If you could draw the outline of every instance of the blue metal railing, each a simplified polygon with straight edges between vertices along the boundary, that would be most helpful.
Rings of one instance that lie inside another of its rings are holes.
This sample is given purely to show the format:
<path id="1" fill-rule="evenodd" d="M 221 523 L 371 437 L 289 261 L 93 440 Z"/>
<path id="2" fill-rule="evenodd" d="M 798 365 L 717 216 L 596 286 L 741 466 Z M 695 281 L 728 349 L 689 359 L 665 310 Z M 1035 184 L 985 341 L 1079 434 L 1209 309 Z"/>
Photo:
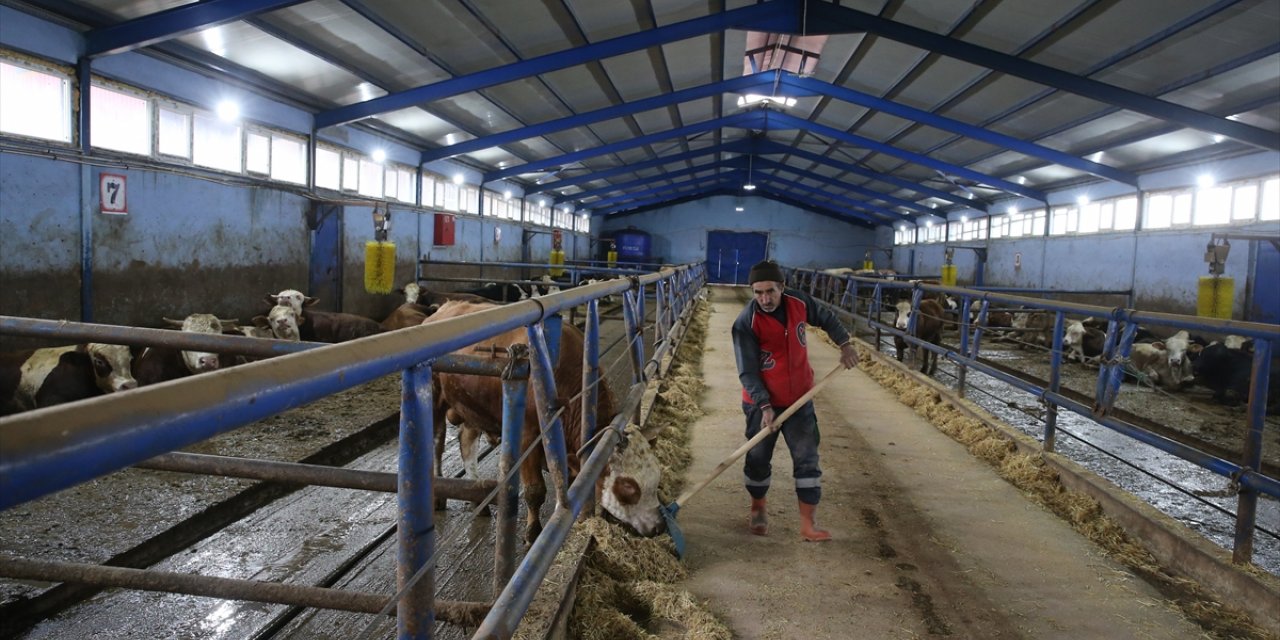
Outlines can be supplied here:
<path id="1" fill-rule="evenodd" d="M 183 335 L 179 332 L 86 325 L 65 326 L 63 332 L 52 331 L 45 321 L 0 316 L 0 332 L 79 340 L 137 342 L 275 357 L 203 375 L 0 418 L 0 511 L 48 495 L 398 371 L 403 375 L 400 436 L 400 529 L 398 633 L 401 638 L 430 638 L 432 616 L 430 571 L 421 572 L 434 544 L 432 520 L 432 436 L 431 363 L 475 342 L 515 329 L 529 327 L 535 353 L 544 370 L 535 391 L 554 397 L 554 381 L 545 380 L 549 349 L 542 337 L 542 322 L 557 313 L 608 295 L 627 293 L 634 316 L 628 317 L 628 335 L 642 334 L 643 302 L 648 285 L 661 282 L 686 302 L 707 279 L 703 266 L 693 265 L 603 282 L 466 316 L 333 345 L 320 345 L 217 336 Z M 485 624 L 508 624 L 522 617 L 541 578 L 567 534 L 567 528 L 581 508 L 628 420 L 624 411 L 599 440 L 574 484 L 566 489 L 559 477 L 557 494 L 566 497 L 502 593 Z M 511 470 L 520 440 L 517 424 L 523 421 L 523 380 L 504 380 L 504 434 L 501 466 Z M 630 346 L 638 383 L 646 378 L 643 346 Z M 515 513 L 514 479 L 507 480 L 499 508 Z M 567 468 L 566 450 L 553 444 L 548 446 L 551 467 Z M 642 384 L 635 384 L 627 396 L 638 406 Z M 592 303 L 588 326 L 600 322 Z M 598 359 L 598 345 L 591 346 L 586 357 Z M 664 341 L 657 348 L 666 351 L 672 346 Z M 674 313 L 657 322 L 678 319 Z"/>
<path id="2" fill-rule="evenodd" d="M 844 282 L 844 287 L 811 287 L 820 299 L 858 318 L 879 333 L 887 333 L 944 357 L 958 366 L 958 390 L 963 393 L 967 371 L 973 369 L 1037 397 L 1046 403 L 1048 410 L 1042 446 L 1047 452 L 1054 449 L 1057 412 L 1062 407 L 1110 429 L 1236 482 L 1240 488 L 1237 503 L 1233 561 L 1243 563 L 1251 561 L 1258 493 L 1280 498 L 1280 480 L 1261 473 L 1261 449 L 1272 355 L 1276 341 L 1280 339 L 1280 327 L 1266 324 L 1095 306 L 1014 295 L 1014 289 L 985 287 L 980 290 L 852 276 L 839 276 L 796 270 L 789 275 L 798 282 Z M 1254 340 L 1254 346 L 1243 460 L 1236 464 L 1109 415 L 1118 396 L 1138 324 L 1242 336 Z M 993 302 L 1006 306 L 1054 313 L 1049 382 L 1045 387 L 1025 381 L 978 360 L 988 309 Z M 1060 393 L 1063 327 L 1067 314 L 1107 320 L 1108 328 L 1092 406 L 1087 406 Z M 941 293 L 961 300 L 959 318 L 960 341 L 959 352 L 925 342 L 914 337 L 911 326 L 904 332 L 880 321 L 887 291 L 909 292 L 913 312 L 926 292 Z M 978 301 L 977 327 L 971 327 L 970 303 Z M 825 298 L 834 290 L 838 300 Z M 1130 292 L 1106 291 L 1110 294 L 1126 294 Z M 1062 291 L 1034 290 L 1039 293 Z"/>

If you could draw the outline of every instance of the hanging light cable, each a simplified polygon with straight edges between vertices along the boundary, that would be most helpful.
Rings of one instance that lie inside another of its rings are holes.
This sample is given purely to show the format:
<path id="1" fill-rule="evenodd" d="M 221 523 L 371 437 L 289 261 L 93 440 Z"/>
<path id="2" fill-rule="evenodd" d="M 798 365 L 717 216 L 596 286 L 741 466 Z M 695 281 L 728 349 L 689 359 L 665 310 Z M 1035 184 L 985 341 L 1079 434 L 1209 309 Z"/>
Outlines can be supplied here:
<path id="1" fill-rule="evenodd" d="M 747 181 L 743 184 L 743 189 L 747 191 L 753 191 L 756 187 L 752 180 L 753 176 L 753 165 L 754 153 L 748 155 L 749 161 L 749 168 Z"/>

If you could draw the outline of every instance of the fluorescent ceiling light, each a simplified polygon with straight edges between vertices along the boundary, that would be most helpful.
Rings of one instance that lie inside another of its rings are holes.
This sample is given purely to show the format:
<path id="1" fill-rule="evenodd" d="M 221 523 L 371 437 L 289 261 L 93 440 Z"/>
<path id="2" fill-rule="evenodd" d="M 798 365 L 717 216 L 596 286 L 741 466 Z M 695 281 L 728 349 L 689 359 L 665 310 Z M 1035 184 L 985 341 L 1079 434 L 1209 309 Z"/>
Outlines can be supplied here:
<path id="1" fill-rule="evenodd" d="M 745 94 L 738 97 L 737 106 L 740 107 L 753 106 L 759 104 L 767 104 L 778 105 L 782 107 L 792 107 L 798 101 L 794 98 L 779 96 L 770 96 L 758 94 Z"/>

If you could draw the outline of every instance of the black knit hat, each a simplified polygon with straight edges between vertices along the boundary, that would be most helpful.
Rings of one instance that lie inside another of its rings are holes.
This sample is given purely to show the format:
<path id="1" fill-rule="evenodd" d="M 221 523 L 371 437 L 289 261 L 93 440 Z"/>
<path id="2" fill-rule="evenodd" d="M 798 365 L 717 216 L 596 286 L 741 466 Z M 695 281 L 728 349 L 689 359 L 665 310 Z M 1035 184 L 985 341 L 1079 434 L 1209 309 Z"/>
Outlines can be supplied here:
<path id="1" fill-rule="evenodd" d="M 753 284 L 757 282 L 765 281 L 784 282 L 785 278 L 780 267 L 777 263 L 770 260 L 764 260 L 752 266 L 749 272 L 749 284 Z"/>

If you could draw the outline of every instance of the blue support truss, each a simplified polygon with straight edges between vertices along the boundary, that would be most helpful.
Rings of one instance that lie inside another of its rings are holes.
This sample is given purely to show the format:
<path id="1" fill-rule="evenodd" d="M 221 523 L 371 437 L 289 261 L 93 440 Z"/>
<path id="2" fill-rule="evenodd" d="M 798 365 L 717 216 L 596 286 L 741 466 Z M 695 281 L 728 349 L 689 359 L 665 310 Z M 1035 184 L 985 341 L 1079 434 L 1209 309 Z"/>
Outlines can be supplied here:
<path id="1" fill-rule="evenodd" d="M 86 56 L 93 57 L 126 52 L 175 38 L 189 33 L 302 3 L 305 0 L 205 0 L 183 5 L 110 26 L 91 30 L 85 34 Z"/>

